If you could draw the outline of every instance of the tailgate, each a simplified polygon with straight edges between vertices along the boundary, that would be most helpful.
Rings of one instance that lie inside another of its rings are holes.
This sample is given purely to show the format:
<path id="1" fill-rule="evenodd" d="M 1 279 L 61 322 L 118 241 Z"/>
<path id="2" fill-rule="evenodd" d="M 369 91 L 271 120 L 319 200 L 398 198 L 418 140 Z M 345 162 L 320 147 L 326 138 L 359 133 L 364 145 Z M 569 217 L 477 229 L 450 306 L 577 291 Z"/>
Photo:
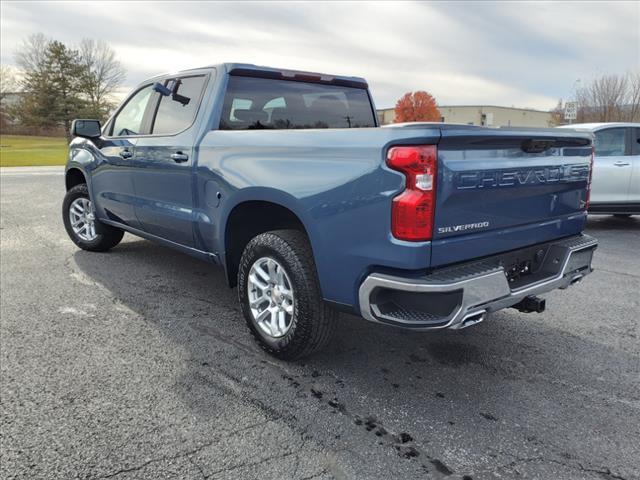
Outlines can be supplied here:
<path id="1" fill-rule="evenodd" d="M 591 155 L 591 135 L 571 131 L 564 132 L 554 129 L 525 130 L 513 129 L 458 128 L 443 128 L 441 141 L 438 145 L 439 164 L 431 266 L 438 266 L 506 251 L 579 233 L 583 229 L 586 216 L 585 207 Z"/>

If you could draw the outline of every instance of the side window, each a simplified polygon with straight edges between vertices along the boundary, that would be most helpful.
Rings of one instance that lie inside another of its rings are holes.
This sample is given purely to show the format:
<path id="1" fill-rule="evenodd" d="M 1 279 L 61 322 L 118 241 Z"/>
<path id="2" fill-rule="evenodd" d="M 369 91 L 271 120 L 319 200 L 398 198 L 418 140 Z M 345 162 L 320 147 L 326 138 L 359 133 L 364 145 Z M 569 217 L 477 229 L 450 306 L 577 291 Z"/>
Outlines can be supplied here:
<path id="1" fill-rule="evenodd" d="M 595 133 L 595 153 L 596 157 L 617 156 L 622 156 L 626 154 L 626 128 L 609 128 L 611 129 L 600 130 Z"/>
<path id="2" fill-rule="evenodd" d="M 173 92 L 167 96 L 161 96 L 160 103 L 155 118 L 152 131 L 153 134 L 176 134 L 188 128 L 194 121 L 198 108 L 201 96 L 206 80 L 206 76 L 192 76 L 169 80 L 166 84 L 167 88 Z"/>
<path id="3" fill-rule="evenodd" d="M 113 126 L 111 134 L 115 136 L 123 136 L 138 135 L 140 132 L 145 111 L 153 92 L 152 85 L 148 85 L 140 90 L 130 98 L 114 119 Z"/>
<path id="4" fill-rule="evenodd" d="M 640 155 L 640 128 L 635 128 L 633 129 L 632 138 L 632 144 L 633 154 L 636 155 Z"/>

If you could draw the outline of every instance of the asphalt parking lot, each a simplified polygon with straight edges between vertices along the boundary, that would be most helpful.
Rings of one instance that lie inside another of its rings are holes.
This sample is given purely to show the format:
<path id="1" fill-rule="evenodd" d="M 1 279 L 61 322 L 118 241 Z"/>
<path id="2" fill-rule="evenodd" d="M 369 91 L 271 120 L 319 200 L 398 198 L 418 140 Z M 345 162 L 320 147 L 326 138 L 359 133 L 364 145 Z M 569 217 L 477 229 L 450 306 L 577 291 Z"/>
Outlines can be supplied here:
<path id="1" fill-rule="evenodd" d="M 624 220 L 607 216 L 590 218 L 587 231 L 600 240 L 593 274 L 576 287 L 547 295 L 547 311 L 542 314 L 522 314 L 509 310 L 465 331 L 418 334 L 369 324 L 352 316 L 343 316 L 336 339 L 326 352 L 292 365 L 269 358 L 253 345 L 239 312 L 235 290 L 228 289 L 218 268 L 129 235 L 109 254 L 79 251 L 67 237 L 59 214 L 64 182 L 59 169 L 32 172 L 3 170 L 1 177 L 0 478 L 36 478 L 383 479 L 441 478 L 640 479 L 640 217 Z"/>

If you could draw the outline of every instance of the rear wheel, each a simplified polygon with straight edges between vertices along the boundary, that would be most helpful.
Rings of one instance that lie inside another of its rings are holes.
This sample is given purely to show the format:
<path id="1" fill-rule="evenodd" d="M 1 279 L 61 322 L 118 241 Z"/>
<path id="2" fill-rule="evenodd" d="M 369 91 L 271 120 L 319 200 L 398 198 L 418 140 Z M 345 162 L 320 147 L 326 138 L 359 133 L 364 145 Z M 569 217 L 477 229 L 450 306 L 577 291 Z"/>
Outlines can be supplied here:
<path id="1" fill-rule="evenodd" d="M 105 251 L 117 245 L 121 240 L 124 234 L 122 230 L 105 224 L 96 219 L 93 204 L 89 196 L 87 184 L 79 184 L 69 190 L 65 196 L 62 209 L 64 226 L 69 236 L 76 245 L 84 250 L 95 251 Z"/>
<path id="2" fill-rule="evenodd" d="M 317 351 L 324 347 L 330 340 L 338 314 L 326 305 L 322 299 L 311 249 L 305 234 L 295 230 L 277 230 L 258 235 L 250 241 L 243 252 L 238 272 L 238 295 L 246 322 L 257 343 L 270 354 L 285 360 L 297 359 Z"/>

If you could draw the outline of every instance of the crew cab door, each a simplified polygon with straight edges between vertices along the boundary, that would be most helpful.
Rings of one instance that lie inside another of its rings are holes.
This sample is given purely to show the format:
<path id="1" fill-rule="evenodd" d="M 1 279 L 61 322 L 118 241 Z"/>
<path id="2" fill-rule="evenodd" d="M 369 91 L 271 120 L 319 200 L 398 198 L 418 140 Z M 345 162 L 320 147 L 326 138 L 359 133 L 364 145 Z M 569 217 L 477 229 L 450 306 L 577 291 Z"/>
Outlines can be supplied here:
<path id="1" fill-rule="evenodd" d="M 161 82 L 165 88 L 165 94 L 159 93 L 151 124 L 150 135 L 140 138 L 137 143 L 134 158 L 134 184 L 137 196 L 136 214 L 145 232 L 188 247 L 194 246 L 193 224 L 194 217 L 193 200 L 193 181 L 194 151 L 193 147 L 196 137 L 195 119 L 208 76 L 203 74 L 178 77 L 168 77 Z"/>
<path id="2" fill-rule="evenodd" d="M 631 129 L 623 127 L 615 127 L 602 129 L 595 132 L 595 152 L 590 201 L 594 204 L 604 203 L 608 204 L 619 203 L 627 203 L 629 199 L 629 192 L 633 165 L 628 137 Z"/>
<path id="3" fill-rule="evenodd" d="M 152 84 L 140 88 L 129 97 L 106 126 L 98 146 L 101 155 L 98 163 L 92 174 L 91 183 L 92 194 L 95 199 L 96 209 L 98 217 L 136 228 L 140 227 L 136 217 L 134 205 L 136 200 L 133 179 L 133 157 L 135 153 L 135 146 L 140 136 L 146 133 L 145 126 L 153 96 Z"/>

